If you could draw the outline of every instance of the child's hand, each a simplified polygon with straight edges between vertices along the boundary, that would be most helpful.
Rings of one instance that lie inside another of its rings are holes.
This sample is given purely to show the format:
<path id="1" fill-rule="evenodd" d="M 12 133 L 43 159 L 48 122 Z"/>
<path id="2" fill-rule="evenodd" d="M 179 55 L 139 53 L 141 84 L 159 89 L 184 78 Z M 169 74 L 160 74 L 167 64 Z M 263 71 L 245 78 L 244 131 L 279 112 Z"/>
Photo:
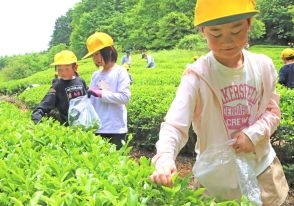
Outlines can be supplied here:
<path id="1" fill-rule="evenodd" d="M 170 186 L 168 187 L 172 186 L 172 176 L 176 174 L 176 168 L 175 168 L 172 166 L 165 166 L 161 168 L 154 171 L 150 178 L 153 182 L 159 185 Z"/>
<path id="2" fill-rule="evenodd" d="M 102 91 L 103 90 L 99 89 L 90 88 L 87 92 L 88 97 L 89 99 L 91 95 L 95 96 L 96 97 L 102 97 Z"/>
<path id="3" fill-rule="evenodd" d="M 236 153 L 238 153 L 242 152 L 247 153 L 254 152 L 254 146 L 250 139 L 249 138 L 246 134 L 242 132 L 239 132 L 233 135 L 233 139 L 234 137 L 236 140 L 236 141 L 232 146 L 234 150 L 235 148 Z"/>

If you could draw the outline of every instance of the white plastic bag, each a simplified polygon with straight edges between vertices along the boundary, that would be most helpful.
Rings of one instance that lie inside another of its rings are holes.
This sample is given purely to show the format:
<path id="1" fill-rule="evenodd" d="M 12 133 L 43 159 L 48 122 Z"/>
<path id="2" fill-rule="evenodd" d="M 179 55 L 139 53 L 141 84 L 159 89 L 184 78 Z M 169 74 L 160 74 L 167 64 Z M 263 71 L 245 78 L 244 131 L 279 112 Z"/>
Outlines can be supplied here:
<path id="1" fill-rule="evenodd" d="M 255 167 L 255 159 L 254 154 L 248 154 L 242 153 L 237 155 L 234 150 L 228 145 L 233 142 L 226 142 L 226 143 L 209 147 L 203 152 L 197 160 L 193 168 L 193 172 L 200 184 L 204 186 L 207 190 L 209 194 L 214 196 L 219 200 L 225 200 L 240 199 L 243 194 L 251 201 L 258 205 L 261 205 L 261 195 L 257 180 L 254 169 Z"/>
<path id="2" fill-rule="evenodd" d="M 90 129 L 94 128 L 96 129 L 100 128 L 101 123 L 99 118 L 92 104 L 91 103 L 89 98 L 88 98 L 86 94 L 85 96 L 81 96 L 74 99 L 70 100 L 69 104 L 68 119 L 69 125 L 74 126 L 82 126 L 86 128 L 86 129 Z"/>

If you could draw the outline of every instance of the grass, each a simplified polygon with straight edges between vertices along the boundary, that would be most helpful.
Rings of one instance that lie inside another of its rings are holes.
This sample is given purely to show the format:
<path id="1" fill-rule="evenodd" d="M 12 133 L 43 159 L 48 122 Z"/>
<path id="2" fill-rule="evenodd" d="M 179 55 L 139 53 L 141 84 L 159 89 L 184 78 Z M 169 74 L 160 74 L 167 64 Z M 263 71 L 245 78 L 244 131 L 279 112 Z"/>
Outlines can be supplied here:
<path id="1" fill-rule="evenodd" d="M 251 47 L 249 50 L 254 53 L 264 54 L 268 56 L 272 59 L 277 71 L 281 70 L 280 69 L 283 65 L 283 63 L 280 56 L 283 49 L 287 48 L 286 47 L 278 46 L 273 46 L 275 47 L 264 45 L 258 45 Z"/>

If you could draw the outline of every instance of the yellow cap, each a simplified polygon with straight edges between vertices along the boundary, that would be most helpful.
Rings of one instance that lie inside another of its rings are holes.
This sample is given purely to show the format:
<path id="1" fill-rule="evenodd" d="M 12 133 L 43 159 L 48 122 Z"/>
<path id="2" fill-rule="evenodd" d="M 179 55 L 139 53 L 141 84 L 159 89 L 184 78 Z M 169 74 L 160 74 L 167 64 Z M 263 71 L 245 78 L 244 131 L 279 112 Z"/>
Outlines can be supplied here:
<path id="1" fill-rule="evenodd" d="M 129 70 L 129 66 L 130 65 L 126 64 L 121 65 L 126 69 Z"/>
<path id="2" fill-rule="evenodd" d="M 294 57 L 294 50 L 290 48 L 287 48 L 283 50 L 281 54 L 281 58 L 283 59 L 291 57 Z"/>
<path id="3" fill-rule="evenodd" d="M 197 0 L 195 9 L 195 13 L 194 26 L 210 26 L 228 23 L 251 17 L 252 16 L 259 12 L 259 11 L 255 9 L 256 4 L 254 0 Z"/>
<path id="4" fill-rule="evenodd" d="M 59 65 L 66 65 L 70 64 L 77 63 L 77 58 L 75 54 L 71 51 L 67 50 L 64 50 L 58 53 L 54 56 L 54 62 L 50 65 L 54 66 Z"/>
<path id="5" fill-rule="evenodd" d="M 87 44 L 88 53 L 82 58 L 84 59 L 90 56 L 95 53 L 95 52 L 100 50 L 106 47 L 111 46 L 113 45 L 113 41 L 112 37 L 105 33 L 101 32 L 97 32 L 93 34 L 87 39 L 86 46 Z"/>
<path id="6" fill-rule="evenodd" d="M 193 57 L 194 62 L 195 61 L 200 57 L 196 55 L 194 56 Z"/>

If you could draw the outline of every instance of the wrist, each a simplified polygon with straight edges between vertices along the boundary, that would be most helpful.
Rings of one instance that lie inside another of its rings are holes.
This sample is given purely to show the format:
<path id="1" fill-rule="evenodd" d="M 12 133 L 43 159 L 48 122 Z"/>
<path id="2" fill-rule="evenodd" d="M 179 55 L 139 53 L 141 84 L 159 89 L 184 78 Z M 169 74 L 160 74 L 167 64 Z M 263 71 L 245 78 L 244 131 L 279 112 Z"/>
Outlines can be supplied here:
<path id="1" fill-rule="evenodd" d="M 176 169 L 176 165 L 174 160 L 172 160 L 174 159 L 167 156 L 163 155 L 156 154 L 158 155 L 156 155 L 152 158 L 152 162 L 157 170 L 158 169 L 165 167 L 172 167 Z"/>
<path id="2" fill-rule="evenodd" d="M 94 89 L 92 88 L 88 90 L 88 96 L 92 95 L 96 97 L 102 97 L 102 90 L 100 89 Z"/>

